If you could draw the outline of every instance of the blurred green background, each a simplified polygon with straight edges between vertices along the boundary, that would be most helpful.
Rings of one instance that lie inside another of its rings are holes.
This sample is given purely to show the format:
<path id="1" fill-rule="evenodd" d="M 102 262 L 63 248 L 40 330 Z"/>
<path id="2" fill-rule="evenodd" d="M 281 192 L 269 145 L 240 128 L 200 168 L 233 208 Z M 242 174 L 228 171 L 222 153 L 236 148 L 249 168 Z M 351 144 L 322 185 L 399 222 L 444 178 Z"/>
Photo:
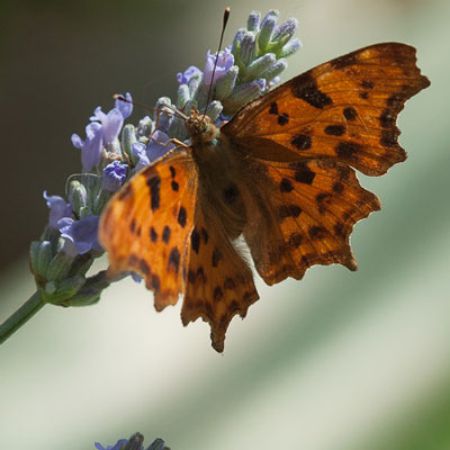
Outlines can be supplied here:
<path id="1" fill-rule="evenodd" d="M 450 1 L 374 0 L 180 1 L 10 1 L 0 0 L 0 84 L 3 172 L 0 181 L 5 197 L 2 205 L 0 270 L 0 322 L 34 291 L 25 256 L 29 241 L 39 235 L 48 216 L 41 190 L 62 195 L 66 176 L 79 168 L 79 153 L 69 145 L 71 132 L 81 132 L 96 105 L 110 108 L 112 93 L 128 90 L 139 100 L 150 105 L 161 95 L 175 95 L 175 74 L 191 64 L 202 66 L 206 50 L 217 46 L 223 7 L 230 4 L 232 12 L 227 38 L 228 43 L 251 9 L 280 8 L 283 18 L 298 17 L 304 48 L 291 59 L 285 80 L 319 63 L 371 43 L 399 40 L 417 46 L 420 66 L 433 85 L 409 102 L 400 117 L 401 141 L 410 158 L 379 179 L 360 177 L 364 186 L 379 194 L 384 208 L 356 227 L 351 241 L 360 269 L 354 274 L 339 266 L 312 268 L 301 282 L 287 281 L 269 289 L 258 282 L 262 300 L 252 307 L 245 321 L 234 320 L 230 327 L 223 356 L 210 349 L 207 325 L 198 322 L 183 329 L 179 319 L 179 306 L 157 314 L 153 309 L 151 296 L 143 287 L 127 280 L 106 291 L 99 305 L 79 310 L 47 307 L 0 348 L 0 441 L 3 449 L 93 449 L 94 440 L 109 444 L 138 430 L 148 438 L 163 437 L 173 450 L 289 449 L 302 450 L 450 450 L 450 150 L 448 145 L 450 62 Z"/>

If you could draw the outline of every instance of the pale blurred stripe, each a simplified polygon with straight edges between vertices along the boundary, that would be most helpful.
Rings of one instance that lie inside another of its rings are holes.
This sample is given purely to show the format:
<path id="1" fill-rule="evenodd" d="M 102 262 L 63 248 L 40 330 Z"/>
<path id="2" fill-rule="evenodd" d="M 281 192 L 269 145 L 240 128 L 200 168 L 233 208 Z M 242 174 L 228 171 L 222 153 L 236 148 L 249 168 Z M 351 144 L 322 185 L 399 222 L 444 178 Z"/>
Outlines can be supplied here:
<path id="1" fill-rule="evenodd" d="M 236 320 L 229 329 L 224 356 L 217 355 L 210 349 L 206 324 L 196 323 L 185 329 L 180 325 L 178 306 L 156 315 L 144 287 L 126 281 L 107 291 L 99 306 L 70 311 L 49 306 L 0 349 L 0 434 L 4 448 L 21 449 L 91 449 L 93 441 L 112 442 L 139 429 L 149 438 L 161 435 L 176 450 L 230 450 L 236 448 L 330 450 L 367 447 L 361 443 L 400 422 L 415 405 L 426 404 L 450 373 L 448 364 L 450 353 L 449 269 L 450 239 L 448 116 L 448 7 L 444 1 L 424 4 L 420 2 L 324 1 L 320 2 L 277 2 L 284 14 L 300 17 L 305 48 L 290 67 L 290 74 L 336 55 L 376 41 L 399 40 L 416 44 L 424 72 L 432 78 L 433 87 L 409 103 L 401 118 L 402 142 L 409 151 L 410 160 L 381 179 L 362 179 L 364 184 L 379 193 L 384 209 L 356 228 L 352 242 L 361 270 L 355 274 L 338 267 L 315 268 L 300 282 L 289 281 L 273 288 L 261 287 L 261 301 L 251 308 L 245 321 Z M 33 290 L 24 263 L 4 276 L 0 284 L 7 307 L 1 306 L 1 318 Z M 235 23 L 250 9 L 274 6 L 271 2 L 232 3 Z M 209 3 L 203 13 L 211 14 Z"/>

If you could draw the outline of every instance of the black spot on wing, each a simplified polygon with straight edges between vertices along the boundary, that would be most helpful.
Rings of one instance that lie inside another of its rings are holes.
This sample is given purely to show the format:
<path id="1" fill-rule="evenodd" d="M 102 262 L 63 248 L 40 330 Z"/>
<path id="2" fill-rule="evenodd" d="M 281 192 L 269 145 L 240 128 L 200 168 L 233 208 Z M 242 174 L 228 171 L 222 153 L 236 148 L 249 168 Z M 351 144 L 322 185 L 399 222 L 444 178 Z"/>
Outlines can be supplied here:
<path id="1" fill-rule="evenodd" d="M 179 270 L 180 256 L 179 250 L 175 247 L 173 247 L 169 255 L 169 269 L 172 267 L 177 274 Z"/>
<path id="2" fill-rule="evenodd" d="M 286 205 L 281 205 L 278 210 L 278 215 L 280 219 L 283 219 L 289 217 L 293 217 L 295 218 L 299 216 L 302 210 L 301 209 L 298 205 L 293 204 L 290 204 Z"/>
<path id="3" fill-rule="evenodd" d="M 293 94 L 298 98 L 303 100 L 315 108 L 322 109 L 326 106 L 330 105 L 333 103 L 331 98 L 326 94 L 319 90 L 315 81 L 311 74 L 307 73 L 299 77 L 293 85 Z"/>
<path id="4" fill-rule="evenodd" d="M 161 180 L 159 176 L 153 174 L 147 178 L 146 182 L 150 192 L 150 206 L 153 211 L 159 208 L 160 204 L 160 188 Z"/>
<path id="5" fill-rule="evenodd" d="M 284 114 L 279 115 L 277 120 L 279 125 L 284 126 L 282 125 L 286 125 L 289 121 L 289 115 L 286 113 L 282 113 Z"/>
<path id="6" fill-rule="evenodd" d="M 296 134 L 298 135 L 294 135 L 291 141 L 291 144 L 297 148 L 299 150 L 306 150 L 310 148 L 311 148 L 312 141 L 310 136 L 303 134 Z"/>
<path id="7" fill-rule="evenodd" d="M 212 254 L 212 265 L 213 267 L 217 267 L 220 261 L 223 257 L 223 256 L 219 249 L 215 248 Z"/>
<path id="8" fill-rule="evenodd" d="M 197 229 L 195 227 L 191 234 L 191 247 L 195 253 L 199 254 L 200 242 L 200 234 Z"/>
<path id="9" fill-rule="evenodd" d="M 343 109 L 343 111 L 344 117 L 348 120 L 353 120 L 357 117 L 357 113 L 354 107 L 347 107 Z"/>
<path id="10" fill-rule="evenodd" d="M 311 185 L 315 177 L 315 173 L 309 169 L 309 168 L 306 163 L 302 162 L 297 162 L 299 163 L 293 163 L 289 166 L 295 169 L 294 175 L 294 179 L 298 182 Z"/>
<path id="11" fill-rule="evenodd" d="M 325 228 L 324 228 L 320 226 L 312 226 L 309 230 L 309 234 L 312 239 L 321 239 L 325 237 L 327 233 Z"/>
<path id="12" fill-rule="evenodd" d="M 342 136 L 345 132 L 346 131 L 344 126 L 342 125 L 328 125 L 324 130 L 326 134 L 336 136 Z"/>
<path id="13" fill-rule="evenodd" d="M 156 231 L 153 226 L 151 226 L 149 231 L 149 235 L 152 242 L 154 242 L 158 239 L 158 235 Z"/>
<path id="14" fill-rule="evenodd" d="M 361 82 L 361 86 L 365 89 L 373 89 L 374 87 L 374 82 L 370 80 L 364 80 Z"/>
<path id="15" fill-rule="evenodd" d="M 188 280 L 190 283 L 194 283 L 195 281 L 195 272 L 191 269 L 189 269 L 188 274 Z"/>
<path id="16" fill-rule="evenodd" d="M 214 288 L 213 295 L 214 301 L 220 301 L 223 297 L 223 292 L 221 288 L 222 287 L 217 286 Z"/>
<path id="17" fill-rule="evenodd" d="M 343 159 L 350 160 L 354 159 L 356 153 L 361 150 L 361 145 L 357 143 L 347 141 L 343 141 L 338 144 L 336 148 L 336 152 L 337 156 Z"/>
<path id="18" fill-rule="evenodd" d="M 269 109 L 269 113 L 272 114 L 277 115 L 279 114 L 278 107 L 277 103 L 276 102 L 272 102 Z"/>
<path id="19" fill-rule="evenodd" d="M 186 224 L 187 217 L 187 213 L 185 208 L 182 205 L 179 210 L 177 219 L 179 224 L 184 228 Z"/>
<path id="20" fill-rule="evenodd" d="M 171 229 L 166 225 L 163 230 L 162 238 L 165 243 L 168 243 L 170 239 L 171 233 Z"/>
<path id="21" fill-rule="evenodd" d="M 280 183 L 280 191 L 283 192 L 290 192 L 294 189 L 292 184 L 290 180 L 286 178 L 283 178 Z"/>

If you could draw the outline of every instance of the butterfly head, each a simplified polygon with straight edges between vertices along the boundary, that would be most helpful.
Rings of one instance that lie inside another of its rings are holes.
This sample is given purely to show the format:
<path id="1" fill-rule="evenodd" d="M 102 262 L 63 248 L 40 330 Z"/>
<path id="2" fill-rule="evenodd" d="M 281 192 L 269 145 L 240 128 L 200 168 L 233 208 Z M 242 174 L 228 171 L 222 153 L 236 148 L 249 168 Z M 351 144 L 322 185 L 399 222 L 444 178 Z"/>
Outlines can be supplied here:
<path id="1" fill-rule="evenodd" d="M 187 130 L 192 140 L 193 145 L 206 145 L 214 142 L 217 137 L 219 133 L 219 129 L 215 125 L 212 119 L 206 115 L 202 114 L 197 110 L 193 109 L 191 114 L 185 122 Z"/>

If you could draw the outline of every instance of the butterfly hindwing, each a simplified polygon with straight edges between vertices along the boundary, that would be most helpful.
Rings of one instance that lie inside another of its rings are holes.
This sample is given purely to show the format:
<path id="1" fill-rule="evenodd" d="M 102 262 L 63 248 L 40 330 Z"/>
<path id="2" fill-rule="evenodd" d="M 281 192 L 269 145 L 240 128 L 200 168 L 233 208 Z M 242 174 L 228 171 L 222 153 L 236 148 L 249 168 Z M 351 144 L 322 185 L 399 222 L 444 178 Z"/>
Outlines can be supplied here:
<path id="1" fill-rule="evenodd" d="M 170 153 L 164 158 L 135 175 L 115 196 L 108 204 L 102 216 L 100 227 L 100 240 L 109 256 L 111 274 L 133 271 L 141 275 L 145 279 L 146 287 L 155 292 L 155 306 L 158 311 L 170 304 L 175 304 L 184 289 L 183 268 L 187 266 L 188 256 L 187 244 L 193 227 L 198 181 L 197 168 L 189 153 L 184 150 Z"/>
<path id="2" fill-rule="evenodd" d="M 200 317 L 211 325 L 211 339 L 213 347 L 219 352 L 223 351 L 225 333 L 229 323 L 234 315 L 238 314 L 244 317 L 249 306 L 259 298 L 254 285 L 252 272 L 248 265 L 228 236 L 220 219 L 214 208 L 208 204 L 207 200 L 200 195 L 196 213 L 195 226 L 191 234 L 189 264 L 187 274 L 185 295 L 181 315 L 184 325 Z"/>
<path id="3" fill-rule="evenodd" d="M 415 48 L 403 44 L 387 43 L 369 46 L 321 65 L 291 80 L 264 96 L 245 106 L 222 130 L 246 155 L 274 161 L 289 161 L 301 158 L 330 158 L 352 166 L 368 175 L 382 175 L 392 165 L 405 159 L 406 154 L 396 141 L 400 132 L 396 125 L 397 114 L 402 110 L 406 100 L 430 84 L 427 78 L 421 75 L 416 65 Z"/>
<path id="4" fill-rule="evenodd" d="M 252 176 L 251 196 L 247 204 L 249 220 L 244 231 L 245 238 L 251 250 L 256 267 L 263 279 L 269 284 L 274 284 L 289 276 L 300 279 L 307 268 L 314 264 L 340 263 L 352 270 L 356 270 L 356 263 L 352 256 L 349 241 L 349 236 L 355 223 L 380 207 L 377 197 L 360 186 L 353 169 L 347 166 L 331 160 L 315 160 L 286 163 L 269 163 L 265 161 L 251 159 L 249 170 L 258 176 Z"/>

